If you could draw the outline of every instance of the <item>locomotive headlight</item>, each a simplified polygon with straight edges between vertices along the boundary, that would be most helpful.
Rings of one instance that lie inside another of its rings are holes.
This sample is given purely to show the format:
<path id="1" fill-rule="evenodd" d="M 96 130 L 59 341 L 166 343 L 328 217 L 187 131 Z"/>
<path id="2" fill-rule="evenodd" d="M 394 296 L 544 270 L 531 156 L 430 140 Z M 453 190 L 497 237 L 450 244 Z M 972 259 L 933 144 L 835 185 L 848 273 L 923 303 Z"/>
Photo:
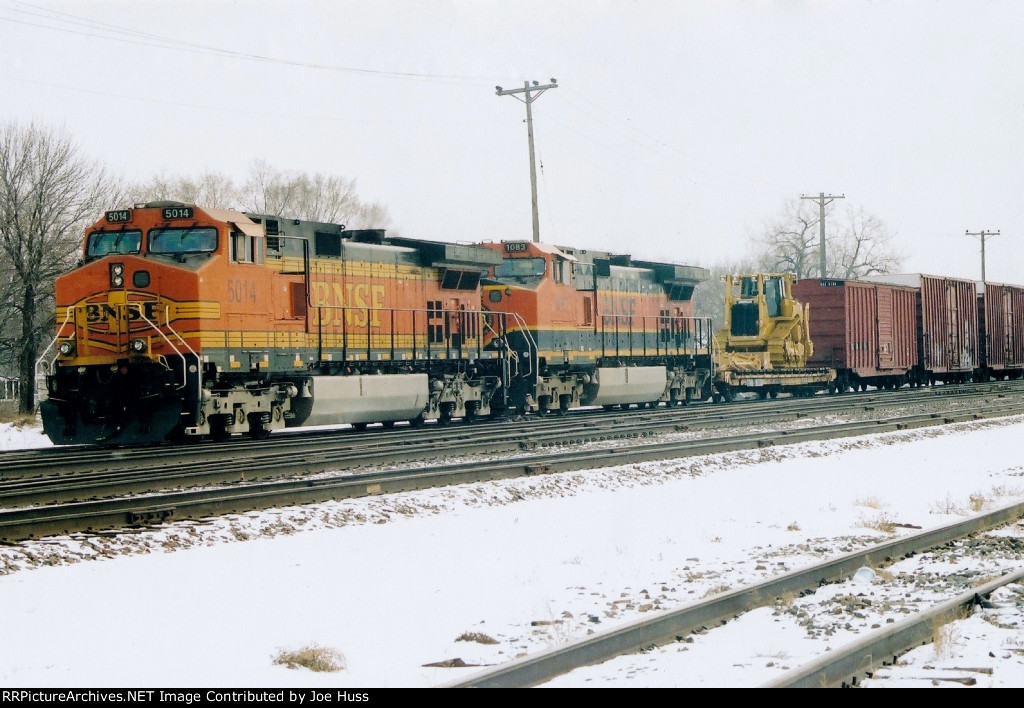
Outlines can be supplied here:
<path id="1" fill-rule="evenodd" d="M 142 353 L 146 351 L 147 345 L 146 340 L 142 339 L 135 339 L 130 342 L 129 347 L 132 352 L 137 353 Z"/>
<path id="2" fill-rule="evenodd" d="M 124 265 L 121 263 L 114 263 L 110 265 L 110 285 L 113 287 L 121 287 L 124 283 Z"/>
<path id="3" fill-rule="evenodd" d="M 73 341 L 68 340 L 68 341 L 61 342 L 58 348 L 59 351 L 62 356 L 68 356 L 72 355 L 75 351 L 75 345 Z"/>

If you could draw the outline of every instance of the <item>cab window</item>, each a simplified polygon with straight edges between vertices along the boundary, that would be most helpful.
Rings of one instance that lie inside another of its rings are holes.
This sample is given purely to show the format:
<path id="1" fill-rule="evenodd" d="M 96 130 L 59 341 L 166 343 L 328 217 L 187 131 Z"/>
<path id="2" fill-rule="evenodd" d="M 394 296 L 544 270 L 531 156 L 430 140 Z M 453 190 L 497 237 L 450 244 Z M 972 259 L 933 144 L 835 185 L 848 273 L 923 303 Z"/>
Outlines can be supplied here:
<path id="1" fill-rule="evenodd" d="M 505 258 L 500 265 L 495 266 L 495 277 L 537 277 L 545 275 L 545 261 L 541 258 Z"/>
<path id="2" fill-rule="evenodd" d="M 217 230 L 213 227 L 195 227 L 193 228 L 154 228 L 149 231 L 149 252 L 159 254 L 175 254 L 208 253 L 215 251 L 217 247 Z"/>
<path id="3" fill-rule="evenodd" d="M 138 230 L 124 230 L 120 231 L 97 231 L 88 235 L 86 254 L 88 258 L 98 257 L 110 254 L 131 254 L 140 252 L 142 237 L 142 232 Z"/>

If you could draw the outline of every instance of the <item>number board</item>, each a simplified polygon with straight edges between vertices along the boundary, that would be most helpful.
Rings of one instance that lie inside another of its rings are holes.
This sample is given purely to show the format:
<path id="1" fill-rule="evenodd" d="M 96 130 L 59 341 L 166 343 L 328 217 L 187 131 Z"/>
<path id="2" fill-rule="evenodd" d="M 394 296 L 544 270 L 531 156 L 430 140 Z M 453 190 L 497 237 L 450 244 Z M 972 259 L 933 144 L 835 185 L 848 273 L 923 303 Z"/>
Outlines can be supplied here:
<path id="1" fill-rule="evenodd" d="M 838 279 L 823 279 L 819 281 L 819 287 L 842 287 L 845 281 Z"/>
<path id="2" fill-rule="evenodd" d="M 132 213 L 131 209 L 120 210 L 108 211 L 105 213 L 106 219 L 109 223 L 122 223 L 131 221 Z"/>
<path id="3" fill-rule="evenodd" d="M 509 243 L 505 243 L 505 248 L 506 252 L 524 252 L 528 250 L 528 244 L 523 242 L 513 242 Z"/>
<path id="4" fill-rule="evenodd" d="M 163 208 L 162 213 L 163 219 L 167 220 L 180 219 L 191 219 L 194 215 L 193 209 L 190 207 L 170 207 L 166 208 Z"/>

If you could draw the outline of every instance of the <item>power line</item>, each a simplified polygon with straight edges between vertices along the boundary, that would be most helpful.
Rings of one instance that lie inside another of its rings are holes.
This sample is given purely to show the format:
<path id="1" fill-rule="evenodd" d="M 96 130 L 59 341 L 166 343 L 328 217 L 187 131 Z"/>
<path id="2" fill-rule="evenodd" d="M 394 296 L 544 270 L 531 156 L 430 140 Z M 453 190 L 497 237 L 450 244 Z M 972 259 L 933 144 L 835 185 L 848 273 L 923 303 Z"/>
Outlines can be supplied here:
<path id="1" fill-rule="evenodd" d="M 475 83 L 492 80 L 497 77 L 435 74 L 379 70 L 278 58 L 254 53 L 242 52 L 186 41 L 134 30 L 130 28 L 96 21 L 83 17 L 61 12 L 46 13 L 32 11 L 9 6 L 7 10 L 74 26 L 98 30 L 93 32 L 37 22 L 0 17 L 0 22 L 7 22 L 98 39 L 184 52 L 297 67 L 345 73 L 412 80 L 457 83 Z M 37 10 L 42 10 L 28 3 L 14 3 Z"/>

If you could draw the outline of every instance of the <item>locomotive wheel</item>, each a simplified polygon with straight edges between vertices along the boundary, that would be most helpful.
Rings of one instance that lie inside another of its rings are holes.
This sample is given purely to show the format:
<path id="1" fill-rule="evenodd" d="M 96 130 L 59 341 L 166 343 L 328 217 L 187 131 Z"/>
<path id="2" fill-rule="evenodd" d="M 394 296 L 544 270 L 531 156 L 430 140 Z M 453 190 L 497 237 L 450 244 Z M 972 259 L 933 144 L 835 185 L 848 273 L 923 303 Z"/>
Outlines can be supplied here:
<path id="1" fill-rule="evenodd" d="M 395 421 L 390 420 L 388 421 L 384 421 L 383 420 L 382 425 L 384 429 L 390 429 L 394 428 L 395 424 Z"/>
<path id="2" fill-rule="evenodd" d="M 440 425 L 445 426 L 451 423 L 452 417 L 452 408 L 450 404 L 446 404 L 442 406 L 439 414 L 438 423 Z"/>
<path id="3" fill-rule="evenodd" d="M 560 395 L 558 413 L 560 415 L 565 415 L 568 411 L 571 405 L 572 396 L 566 394 Z"/>
<path id="4" fill-rule="evenodd" d="M 465 413 L 463 421 L 468 424 L 475 422 L 478 418 L 478 413 L 477 406 L 475 401 L 468 401 L 465 405 Z"/>
<path id="5" fill-rule="evenodd" d="M 352 426 L 356 431 L 362 431 L 366 430 L 368 423 L 364 422 L 357 423 L 353 423 Z"/>
<path id="6" fill-rule="evenodd" d="M 260 417 L 261 414 L 251 414 L 249 417 L 249 435 L 251 439 L 260 440 L 268 438 L 271 432 L 264 424 Z"/>
<path id="7" fill-rule="evenodd" d="M 226 422 L 224 416 L 217 415 L 209 418 L 210 431 L 209 435 L 211 439 L 217 442 L 221 442 L 226 440 L 230 437 L 230 433 L 226 429 Z"/>
<path id="8" fill-rule="evenodd" d="M 409 421 L 409 425 L 414 428 L 421 427 L 424 423 L 424 416 L 422 413 L 417 416 Z"/>

